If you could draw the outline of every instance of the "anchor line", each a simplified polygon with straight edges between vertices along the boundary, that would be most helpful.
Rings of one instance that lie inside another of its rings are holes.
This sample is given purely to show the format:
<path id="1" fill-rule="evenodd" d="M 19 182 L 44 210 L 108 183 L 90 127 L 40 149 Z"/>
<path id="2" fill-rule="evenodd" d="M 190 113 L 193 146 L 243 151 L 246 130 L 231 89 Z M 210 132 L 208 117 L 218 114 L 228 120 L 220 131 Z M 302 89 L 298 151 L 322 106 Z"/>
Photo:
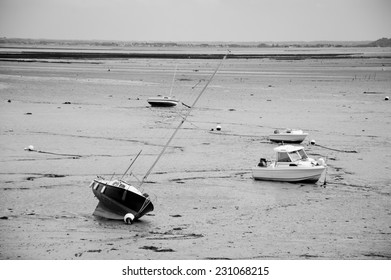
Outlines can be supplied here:
<path id="1" fill-rule="evenodd" d="M 28 151 L 32 151 L 34 152 L 47 154 L 56 155 L 64 156 L 79 157 L 83 157 L 80 155 L 71 154 L 67 154 L 59 153 L 49 152 L 38 150 L 27 148 L 24 149 Z"/>
<path id="2" fill-rule="evenodd" d="M 326 149 L 340 152 L 349 153 L 357 153 L 357 151 L 353 150 L 342 150 L 331 148 L 317 144 L 313 144 L 316 146 L 318 146 Z"/>
<path id="3" fill-rule="evenodd" d="M 139 213 L 143 212 L 145 209 L 150 203 L 151 202 L 149 198 L 145 200 L 141 208 L 140 207 Z"/>

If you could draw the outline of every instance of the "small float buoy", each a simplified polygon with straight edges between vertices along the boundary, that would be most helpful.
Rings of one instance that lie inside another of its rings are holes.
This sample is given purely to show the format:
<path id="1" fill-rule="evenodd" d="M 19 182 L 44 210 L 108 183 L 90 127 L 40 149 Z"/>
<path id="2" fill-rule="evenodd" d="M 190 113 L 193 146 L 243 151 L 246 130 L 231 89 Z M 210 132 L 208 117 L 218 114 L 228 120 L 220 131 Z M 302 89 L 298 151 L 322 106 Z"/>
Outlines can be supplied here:
<path id="1" fill-rule="evenodd" d="M 387 102 L 389 100 L 389 96 L 386 96 L 385 99 Z"/>
<path id="2" fill-rule="evenodd" d="M 34 146 L 32 145 L 27 146 L 29 147 L 24 148 L 24 150 L 31 151 L 35 150 L 34 149 Z"/>
<path id="3" fill-rule="evenodd" d="M 221 129 L 221 125 L 217 125 L 216 128 L 217 131 L 220 131 Z"/>
<path id="4" fill-rule="evenodd" d="M 311 145 L 315 145 L 316 143 L 316 141 L 315 140 L 311 140 L 310 143 Z"/>
<path id="5" fill-rule="evenodd" d="M 319 158 L 317 161 L 318 165 L 322 166 L 326 166 L 325 160 L 323 158 Z"/>
<path id="6" fill-rule="evenodd" d="M 132 223 L 135 217 L 133 214 L 129 213 L 127 213 L 124 217 L 124 219 L 125 223 L 129 224 L 133 224 Z"/>

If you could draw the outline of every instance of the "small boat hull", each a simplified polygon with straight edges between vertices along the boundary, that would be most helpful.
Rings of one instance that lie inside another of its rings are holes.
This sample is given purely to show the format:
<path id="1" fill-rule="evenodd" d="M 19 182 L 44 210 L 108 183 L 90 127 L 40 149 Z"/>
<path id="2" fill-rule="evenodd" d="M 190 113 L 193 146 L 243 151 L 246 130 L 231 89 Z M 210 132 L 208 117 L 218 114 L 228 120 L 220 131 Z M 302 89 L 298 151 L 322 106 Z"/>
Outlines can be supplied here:
<path id="1" fill-rule="evenodd" d="M 137 193 L 131 189 L 121 188 L 113 185 L 106 181 L 94 180 L 91 185 L 93 193 L 98 198 L 99 202 L 93 214 L 100 217 L 117 220 L 123 220 L 126 214 L 132 214 L 132 221 L 140 218 L 154 209 L 153 205 L 149 198 L 145 194 Z"/>
<path id="2" fill-rule="evenodd" d="M 269 140 L 273 142 L 282 143 L 300 143 L 304 141 L 308 134 L 309 133 L 297 133 L 299 134 L 291 133 L 279 133 L 277 134 L 273 134 L 269 135 Z"/>
<path id="3" fill-rule="evenodd" d="M 150 99 L 149 97 L 147 101 L 151 106 L 156 107 L 172 107 L 177 105 L 179 101 L 178 100 L 167 97 L 151 97 Z"/>
<path id="4" fill-rule="evenodd" d="M 275 181 L 288 182 L 317 182 L 320 178 L 322 174 L 326 167 L 319 165 L 320 166 L 304 167 L 296 166 L 276 167 L 272 166 L 264 167 L 252 167 L 252 175 L 255 180 Z"/>

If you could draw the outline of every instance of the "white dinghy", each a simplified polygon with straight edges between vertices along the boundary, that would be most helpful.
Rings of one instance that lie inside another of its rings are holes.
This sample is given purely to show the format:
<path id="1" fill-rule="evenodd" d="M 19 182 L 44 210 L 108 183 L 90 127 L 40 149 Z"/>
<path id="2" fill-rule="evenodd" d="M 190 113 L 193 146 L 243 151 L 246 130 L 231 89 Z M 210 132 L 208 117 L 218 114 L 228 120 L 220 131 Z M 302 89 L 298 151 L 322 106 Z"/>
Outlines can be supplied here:
<path id="1" fill-rule="evenodd" d="M 301 130 L 289 129 L 287 129 L 284 131 L 275 130 L 274 133 L 269 135 L 269 140 L 273 142 L 288 143 L 300 143 L 304 141 L 304 140 L 308 135 L 308 133 L 305 133 Z"/>
<path id="2" fill-rule="evenodd" d="M 147 101 L 151 106 L 156 107 L 172 107 L 177 105 L 178 103 L 180 101 L 172 97 L 157 95 L 159 96 L 147 98 Z"/>
<path id="3" fill-rule="evenodd" d="M 262 158 L 257 166 L 252 168 L 252 175 L 255 180 L 279 181 L 292 182 L 300 182 L 304 181 L 309 182 L 317 182 L 326 168 L 325 162 L 321 157 L 317 160 L 308 157 L 303 147 L 301 146 L 284 145 L 274 148 L 276 154 L 276 160 L 269 162 Z"/>

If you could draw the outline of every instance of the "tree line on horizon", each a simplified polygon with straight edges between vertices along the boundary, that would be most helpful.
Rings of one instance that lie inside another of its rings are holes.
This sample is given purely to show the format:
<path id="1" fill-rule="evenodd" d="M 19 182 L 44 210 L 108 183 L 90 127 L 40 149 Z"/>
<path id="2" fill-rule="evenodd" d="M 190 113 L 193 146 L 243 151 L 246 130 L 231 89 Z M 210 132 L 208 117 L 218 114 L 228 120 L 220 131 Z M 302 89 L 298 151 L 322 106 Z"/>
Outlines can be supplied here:
<path id="1" fill-rule="evenodd" d="M 143 41 L 120 41 L 98 40 L 62 40 L 38 39 L 8 38 L 4 37 L 0 39 L 0 45 L 49 46 L 57 47 L 61 46 L 68 47 L 74 46 L 107 47 L 206 47 L 243 48 L 260 48 L 303 47 L 350 47 L 391 47 L 391 38 L 382 38 L 372 42 L 367 41 L 363 42 L 346 41 L 346 42 L 323 41 L 309 42 L 287 42 L 273 43 L 251 42 L 177 42 Z"/>

